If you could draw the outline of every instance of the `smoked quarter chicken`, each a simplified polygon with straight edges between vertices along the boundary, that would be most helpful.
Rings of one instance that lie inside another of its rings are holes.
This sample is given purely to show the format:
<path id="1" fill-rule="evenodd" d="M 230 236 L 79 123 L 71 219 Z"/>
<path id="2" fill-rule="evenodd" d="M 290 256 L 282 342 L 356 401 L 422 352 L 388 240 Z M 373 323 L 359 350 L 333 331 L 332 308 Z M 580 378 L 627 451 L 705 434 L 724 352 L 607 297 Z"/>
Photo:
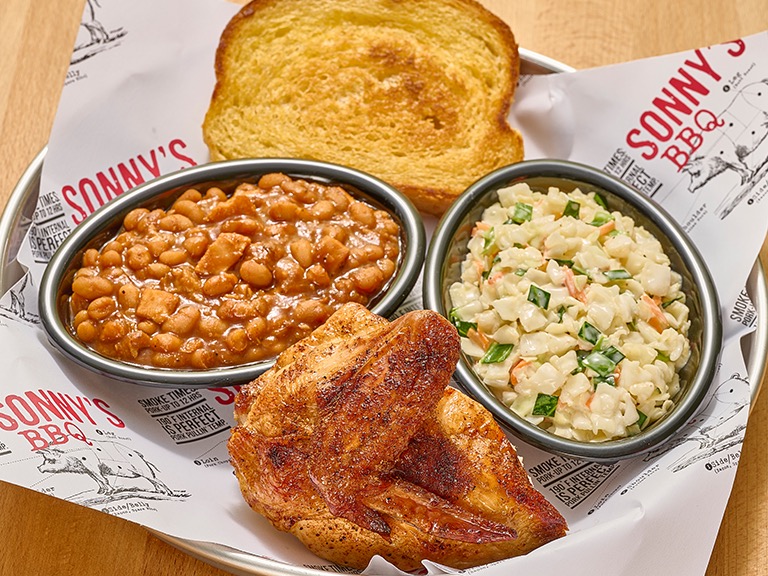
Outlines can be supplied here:
<path id="1" fill-rule="evenodd" d="M 459 355 L 459 339 L 454 327 L 436 312 L 414 311 L 390 322 L 355 304 L 346 304 L 313 333 L 281 354 L 274 367 L 240 390 L 235 405 L 236 423 L 227 446 L 245 501 L 279 529 L 291 533 L 317 555 L 338 564 L 363 569 L 376 553 L 405 571 L 419 568 L 424 559 L 462 569 L 525 553 L 565 534 L 567 522 L 531 484 L 514 448 L 486 409 L 448 385 Z"/>

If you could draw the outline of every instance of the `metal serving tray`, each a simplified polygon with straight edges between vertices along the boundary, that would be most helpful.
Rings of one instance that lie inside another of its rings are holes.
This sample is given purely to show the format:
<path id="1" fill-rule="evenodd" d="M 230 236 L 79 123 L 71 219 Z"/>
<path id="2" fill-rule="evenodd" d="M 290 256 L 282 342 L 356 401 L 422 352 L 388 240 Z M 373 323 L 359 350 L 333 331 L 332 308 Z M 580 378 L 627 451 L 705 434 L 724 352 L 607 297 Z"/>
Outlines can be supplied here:
<path id="1" fill-rule="evenodd" d="M 0 291 L 5 294 L 22 276 L 24 271 L 15 258 L 32 219 L 38 196 L 43 163 L 47 150 L 43 149 L 31 163 L 13 191 L 0 220 Z M 324 576 L 349 573 L 313 569 L 289 564 L 243 552 L 223 545 L 179 538 L 150 529 L 151 533 L 182 551 L 207 563 L 234 574 L 242 576 Z M 754 402 L 764 374 L 768 352 L 768 322 L 758 323 L 757 330 L 743 339 L 742 344 L 752 387 L 751 394 Z M 521 74 L 540 74 L 570 72 L 574 69 L 555 60 L 521 48 Z M 768 311 L 768 286 L 763 268 L 758 259 L 745 286 L 760 318 Z"/>

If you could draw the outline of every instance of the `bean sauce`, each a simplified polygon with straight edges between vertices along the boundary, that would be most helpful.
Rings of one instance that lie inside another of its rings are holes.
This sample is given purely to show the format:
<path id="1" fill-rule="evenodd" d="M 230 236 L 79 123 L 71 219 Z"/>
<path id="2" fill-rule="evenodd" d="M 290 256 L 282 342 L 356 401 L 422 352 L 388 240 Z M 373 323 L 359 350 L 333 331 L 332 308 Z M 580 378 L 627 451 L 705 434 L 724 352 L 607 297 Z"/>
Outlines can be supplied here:
<path id="1" fill-rule="evenodd" d="M 318 327 L 342 304 L 352 301 L 367 305 L 384 289 L 394 275 L 400 253 L 400 227 L 388 213 L 350 195 L 341 188 L 275 173 L 262 176 L 257 185 L 241 182 L 230 196 L 216 186 L 204 190 L 190 189 L 181 194 L 168 210 L 136 208 L 125 216 L 121 230 L 100 248 L 86 250 L 73 280 L 70 300 L 71 330 L 81 341 L 104 356 L 139 364 L 178 369 L 202 369 L 247 363 L 271 358 Z"/>

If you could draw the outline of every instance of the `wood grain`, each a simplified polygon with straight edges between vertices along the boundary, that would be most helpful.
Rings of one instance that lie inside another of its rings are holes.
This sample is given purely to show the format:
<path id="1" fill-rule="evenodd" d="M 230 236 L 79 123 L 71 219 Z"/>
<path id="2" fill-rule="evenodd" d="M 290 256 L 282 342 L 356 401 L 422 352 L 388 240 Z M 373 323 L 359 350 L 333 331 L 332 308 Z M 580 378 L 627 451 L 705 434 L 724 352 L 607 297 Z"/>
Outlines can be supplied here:
<path id="1" fill-rule="evenodd" d="M 482 3 L 511 24 L 520 45 L 581 69 L 694 48 L 768 30 L 768 11 L 764 0 L 682 0 L 678 2 L 619 0 L 487 0 Z M 226 573 L 184 554 L 156 538 L 138 525 L 6 483 L 0 483 L 0 574 L 109 576 L 156 575 L 214 576 Z M 4 205 L 26 167 L 48 140 L 85 0 L 1 0 L 0 5 L 0 206 Z M 732 494 L 706 576 L 753 576 L 768 574 L 768 452 L 763 449 L 768 432 L 768 394 L 762 394 L 753 409 Z M 761 253 L 762 262 L 768 263 L 768 249 Z"/>

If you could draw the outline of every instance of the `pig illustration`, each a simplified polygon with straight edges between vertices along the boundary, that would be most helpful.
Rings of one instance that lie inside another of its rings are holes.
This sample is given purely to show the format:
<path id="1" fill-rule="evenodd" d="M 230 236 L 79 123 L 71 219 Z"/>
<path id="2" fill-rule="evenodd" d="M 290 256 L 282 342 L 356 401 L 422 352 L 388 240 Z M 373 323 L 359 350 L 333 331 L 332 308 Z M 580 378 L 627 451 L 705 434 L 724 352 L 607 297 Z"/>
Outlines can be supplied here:
<path id="1" fill-rule="evenodd" d="M 154 466 L 140 453 L 116 442 L 97 442 L 66 451 L 54 446 L 36 451 L 45 459 L 38 469 L 42 473 L 67 473 L 84 474 L 91 477 L 98 484 L 98 493 L 108 495 L 116 491 L 109 481 L 108 476 L 127 478 L 143 478 L 151 483 L 155 492 L 172 495 L 172 491 L 156 477 Z"/>
<path id="2" fill-rule="evenodd" d="M 726 138 L 719 141 L 720 147 L 711 155 L 693 157 L 682 170 L 691 176 L 691 182 L 688 188 L 689 192 L 694 193 L 712 179 L 727 170 L 733 170 L 740 176 L 742 185 L 750 177 L 750 171 L 737 154 L 736 146 Z"/>
<path id="3" fill-rule="evenodd" d="M 752 158 L 751 156 L 768 136 L 768 79 L 745 85 L 736 95 L 728 106 L 718 117 L 718 123 L 722 126 L 717 129 L 719 137 L 715 145 L 708 154 L 692 158 L 683 170 L 691 176 L 691 182 L 688 189 L 692 193 L 698 190 L 714 177 L 728 170 L 733 170 L 740 176 L 742 186 L 750 179 L 756 170 L 766 162 L 766 158 Z"/>

